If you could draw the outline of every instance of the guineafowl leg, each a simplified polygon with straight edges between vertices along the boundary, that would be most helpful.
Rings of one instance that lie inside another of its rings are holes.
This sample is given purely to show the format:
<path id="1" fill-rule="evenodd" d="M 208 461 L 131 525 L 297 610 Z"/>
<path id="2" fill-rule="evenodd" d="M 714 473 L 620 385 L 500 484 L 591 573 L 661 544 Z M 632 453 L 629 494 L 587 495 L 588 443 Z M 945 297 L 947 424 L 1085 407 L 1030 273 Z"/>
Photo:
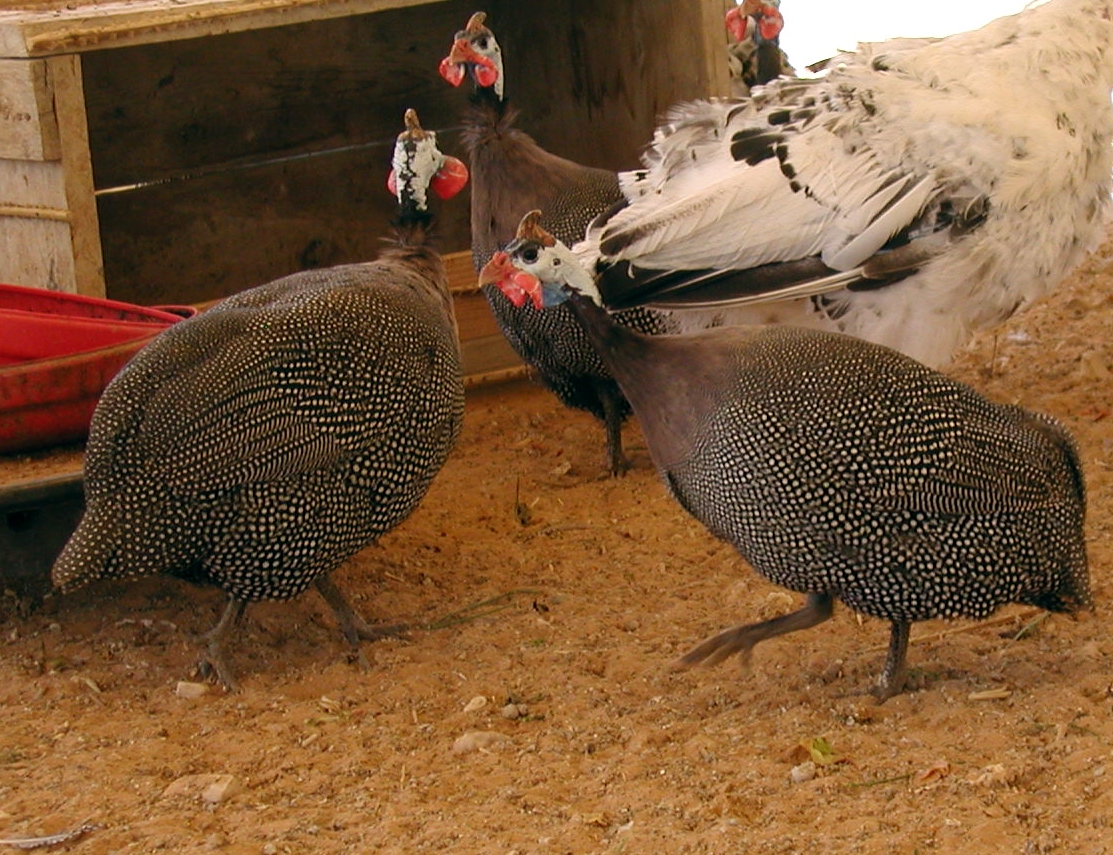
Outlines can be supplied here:
<path id="1" fill-rule="evenodd" d="M 603 406 L 609 464 L 612 476 L 617 476 L 625 473 L 630 467 L 630 462 L 624 454 L 622 447 L 622 425 L 623 421 L 622 408 L 620 401 L 616 399 L 616 393 L 602 381 L 597 386 L 598 395 Z"/>
<path id="2" fill-rule="evenodd" d="M 248 603 L 230 595 L 228 602 L 217 624 L 210 630 L 201 636 L 201 640 L 206 644 L 205 651 L 201 660 L 198 664 L 198 671 L 205 678 L 213 677 L 230 692 L 238 691 L 238 687 L 224 659 L 223 644 L 228 634 L 241 621 Z"/>
<path id="3" fill-rule="evenodd" d="M 334 612 L 339 623 L 342 633 L 353 649 L 356 661 L 363 670 L 369 667 L 360 645 L 360 640 L 375 640 L 391 636 L 400 636 L 408 627 L 404 624 L 387 625 L 383 624 L 370 625 L 353 610 L 340 590 L 328 575 L 317 577 L 315 584 L 318 591 Z"/>
<path id="4" fill-rule="evenodd" d="M 903 690 L 907 677 L 906 656 L 911 626 L 910 622 L 893 621 L 891 625 L 890 643 L 884 667 L 873 693 L 877 703 L 881 704 Z"/>
<path id="5" fill-rule="evenodd" d="M 683 669 L 702 663 L 709 666 L 717 664 L 735 653 L 739 653 L 744 666 L 748 664 L 752 648 L 759 642 L 781 635 L 812 627 L 830 618 L 833 611 L 833 597 L 828 594 L 808 594 L 805 606 L 791 613 L 758 623 L 737 626 L 705 640 L 674 663 L 674 668 Z"/>

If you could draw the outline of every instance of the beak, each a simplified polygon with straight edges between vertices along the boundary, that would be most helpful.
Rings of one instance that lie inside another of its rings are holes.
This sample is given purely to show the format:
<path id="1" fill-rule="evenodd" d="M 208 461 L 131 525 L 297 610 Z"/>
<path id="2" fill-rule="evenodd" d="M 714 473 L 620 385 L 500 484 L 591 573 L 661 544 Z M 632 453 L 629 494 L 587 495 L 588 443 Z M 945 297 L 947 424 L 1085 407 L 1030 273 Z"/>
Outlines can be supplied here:
<path id="1" fill-rule="evenodd" d="M 459 86 L 463 80 L 468 66 L 472 66 L 478 83 L 482 86 L 491 86 L 497 78 L 497 70 L 492 60 L 476 52 L 467 39 L 460 38 L 455 40 L 449 53 L 440 63 L 439 70 L 440 75 L 454 86 Z"/>
<path id="2" fill-rule="evenodd" d="M 517 269 L 506 252 L 500 251 L 495 253 L 479 274 L 479 285 L 494 284 L 511 302 L 514 306 L 520 308 L 529 300 L 533 303 L 534 308 L 540 310 L 543 306 L 543 296 L 541 283 L 535 276 Z"/>

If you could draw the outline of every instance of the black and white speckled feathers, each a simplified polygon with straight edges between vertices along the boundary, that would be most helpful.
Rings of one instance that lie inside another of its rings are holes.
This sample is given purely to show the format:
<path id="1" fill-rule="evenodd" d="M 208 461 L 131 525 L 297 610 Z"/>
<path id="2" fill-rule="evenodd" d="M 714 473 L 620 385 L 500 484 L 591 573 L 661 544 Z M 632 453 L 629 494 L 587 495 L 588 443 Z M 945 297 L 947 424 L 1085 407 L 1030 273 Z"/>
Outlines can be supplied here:
<path id="1" fill-rule="evenodd" d="M 211 633 L 204 666 L 229 688 L 235 684 L 223 660 L 222 643 L 251 601 L 292 598 L 314 584 L 335 612 L 351 645 L 397 628 L 374 627 L 357 616 L 329 577 L 339 564 L 406 518 L 420 502 L 451 450 L 461 427 L 464 401 L 456 326 L 443 262 L 426 238 L 430 223 L 424 193 L 453 168 L 452 186 L 461 186 L 461 165 L 437 151 L 434 134 L 422 130 L 411 110 L 394 152 L 399 202 L 398 241 L 376 261 L 297 273 L 238 294 L 152 340 L 110 383 L 95 410 L 86 452 L 86 511 L 52 570 L 54 585 L 66 591 L 97 579 L 165 573 L 218 585 L 229 595 L 228 609 Z"/>
<path id="2" fill-rule="evenodd" d="M 442 74 L 456 85 L 469 76 L 476 85 L 463 116 L 462 140 L 470 158 L 472 255 L 477 271 L 513 237 L 522 214 L 536 207 L 546 210 L 551 230 L 570 244 L 583 238 L 588 223 L 622 198 L 615 172 L 580 165 L 542 149 L 529 135 L 515 126 L 517 112 L 503 95 L 502 51 L 480 12 L 455 37 L 452 51 L 442 65 Z M 513 306 L 495 287 L 484 287 L 483 292 L 502 333 L 523 362 L 535 369 L 541 381 L 567 406 L 588 411 L 604 422 L 608 433 L 608 456 L 613 473 L 624 467 L 620 427 L 630 408 L 569 312 L 562 308 L 543 314 Z M 622 322 L 649 333 L 671 331 L 671 321 L 661 313 L 636 308 L 619 316 Z"/>
<path id="3" fill-rule="evenodd" d="M 292 597 L 403 519 L 415 508 L 453 445 L 461 424 L 463 401 L 455 330 L 437 292 L 408 267 L 385 261 L 300 273 L 245 292 L 157 338 L 107 388 L 92 424 L 87 454 L 87 513 L 55 566 L 54 582 L 65 590 L 96 578 L 169 573 L 208 579 L 243 601 Z"/>
<path id="4" fill-rule="evenodd" d="M 629 401 L 641 426 L 654 463 L 676 500 L 715 535 L 731 543 L 766 579 L 810 597 L 805 609 L 772 621 L 741 626 L 706 641 L 681 661 L 684 666 L 749 651 L 759 640 L 814 625 L 830 616 L 833 600 L 892 623 L 891 649 L 877 694 L 882 699 L 902 690 L 909 623 L 930 618 L 984 617 L 1005 603 L 1022 603 L 1073 613 L 1091 602 L 1083 532 L 1085 494 L 1078 452 L 1066 429 L 1051 419 L 1013 406 L 994 404 L 970 388 L 891 349 L 840 334 L 790 327 L 732 327 L 674 336 L 646 336 L 618 325 L 601 306 L 592 280 L 568 248 L 537 227 L 536 212 L 523 220 L 518 239 L 488 266 L 488 275 L 544 307 L 564 298 Z M 529 283 L 543 284 L 544 300 Z"/>

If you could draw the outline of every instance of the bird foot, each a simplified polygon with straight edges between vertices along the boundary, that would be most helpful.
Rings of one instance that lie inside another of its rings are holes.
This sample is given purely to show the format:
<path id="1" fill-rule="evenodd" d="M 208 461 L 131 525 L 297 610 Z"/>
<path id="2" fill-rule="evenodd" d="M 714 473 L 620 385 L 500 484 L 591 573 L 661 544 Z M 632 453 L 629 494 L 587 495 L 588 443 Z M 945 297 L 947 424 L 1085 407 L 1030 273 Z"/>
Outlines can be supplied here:
<path id="1" fill-rule="evenodd" d="M 195 666 L 195 671 L 201 679 L 219 684 L 229 693 L 235 693 L 239 691 L 239 685 L 233 676 L 231 670 L 224 661 L 222 655 L 209 650 L 202 657 Z"/>
<path id="2" fill-rule="evenodd" d="M 753 625 L 745 625 L 722 632 L 705 640 L 671 664 L 671 671 L 685 670 L 700 664 L 709 667 L 716 665 L 735 654 L 739 655 L 742 670 L 749 670 L 752 657 L 752 649 L 758 640 L 752 637 Z"/>
<path id="3" fill-rule="evenodd" d="M 674 663 L 673 670 L 685 669 L 701 663 L 709 666 L 717 664 L 735 653 L 739 654 L 743 667 L 748 667 L 752 649 L 761 641 L 814 626 L 830 618 L 833 607 L 833 598 L 828 594 L 808 594 L 806 605 L 797 611 L 761 622 L 737 626 L 706 639 Z"/>

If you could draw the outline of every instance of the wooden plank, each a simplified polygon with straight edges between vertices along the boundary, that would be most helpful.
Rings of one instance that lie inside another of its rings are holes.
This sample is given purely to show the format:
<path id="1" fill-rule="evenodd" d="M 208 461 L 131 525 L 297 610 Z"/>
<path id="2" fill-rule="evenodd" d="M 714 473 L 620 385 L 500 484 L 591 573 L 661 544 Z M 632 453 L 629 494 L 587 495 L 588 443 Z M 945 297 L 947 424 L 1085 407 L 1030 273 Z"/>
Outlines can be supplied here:
<path id="1" fill-rule="evenodd" d="M 53 160 L 61 156 L 51 88 L 48 79 L 46 64 L 43 60 L 26 60 L 0 59 L 0 158 L 30 160 Z"/>
<path id="2" fill-rule="evenodd" d="M 0 282 L 72 292 L 75 287 L 72 246 L 63 167 L 61 161 L 0 160 Z"/>
<path id="3" fill-rule="evenodd" d="M 38 207 L 65 211 L 67 207 L 63 169 L 60 161 L 45 162 L 17 160 L 0 160 L 0 207 Z"/>
<path id="4" fill-rule="evenodd" d="M 426 128 L 435 129 L 457 124 L 464 93 L 450 88 L 436 72 L 454 33 L 472 11 L 472 0 L 454 0 L 436 5 L 180 42 L 170 45 L 148 45 L 85 54 L 82 61 L 94 164 L 98 190 L 159 180 L 270 159 L 311 155 L 350 146 L 392 143 L 400 129 L 405 108 L 416 107 Z"/>
<path id="5" fill-rule="evenodd" d="M 69 55 L 50 58 L 47 62 L 53 87 L 67 210 L 69 214 L 69 224 L 73 264 L 73 282 L 64 289 L 91 296 L 105 296 L 105 286 L 99 225 L 94 194 L 93 177 L 81 73 L 80 56 Z"/>
<path id="6" fill-rule="evenodd" d="M 0 283 L 72 292 L 75 284 L 70 228 L 68 222 L 55 220 L 4 217 L 0 215 Z"/>
<path id="7" fill-rule="evenodd" d="M 0 10 L 0 57 L 33 57 L 197 38 L 362 14 L 429 3 L 436 0 L 172 0 L 122 0 L 118 2 L 71 2 L 47 4 L 43 7 Z"/>
<path id="8" fill-rule="evenodd" d="M 130 192 L 98 196 L 105 268 L 109 297 L 148 305 L 163 303 L 198 303 L 228 295 L 299 270 L 373 259 L 380 254 L 396 204 L 385 188 L 391 149 L 385 145 L 375 149 L 338 152 L 331 155 L 263 165 L 255 169 L 216 173 L 195 179 L 152 185 Z M 468 199 L 466 193 L 438 205 L 437 247 L 448 252 L 464 250 L 469 244 Z"/>
<path id="9" fill-rule="evenodd" d="M 707 95 L 725 97 L 731 94 L 731 80 L 728 59 L 728 49 L 729 41 L 726 34 L 725 19 L 727 11 L 735 6 L 734 0 L 718 0 L 718 2 L 698 3 L 693 12 L 703 15 L 703 25 L 701 29 L 703 40 L 702 55 L 707 65 L 708 82 Z"/>
<path id="10" fill-rule="evenodd" d="M 513 374 L 518 375 L 516 369 L 521 370 L 523 365 L 503 336 L 494 335 L 460 341 L 464 376 L 495 378 L 496 374 L 500 378 Z"/>

